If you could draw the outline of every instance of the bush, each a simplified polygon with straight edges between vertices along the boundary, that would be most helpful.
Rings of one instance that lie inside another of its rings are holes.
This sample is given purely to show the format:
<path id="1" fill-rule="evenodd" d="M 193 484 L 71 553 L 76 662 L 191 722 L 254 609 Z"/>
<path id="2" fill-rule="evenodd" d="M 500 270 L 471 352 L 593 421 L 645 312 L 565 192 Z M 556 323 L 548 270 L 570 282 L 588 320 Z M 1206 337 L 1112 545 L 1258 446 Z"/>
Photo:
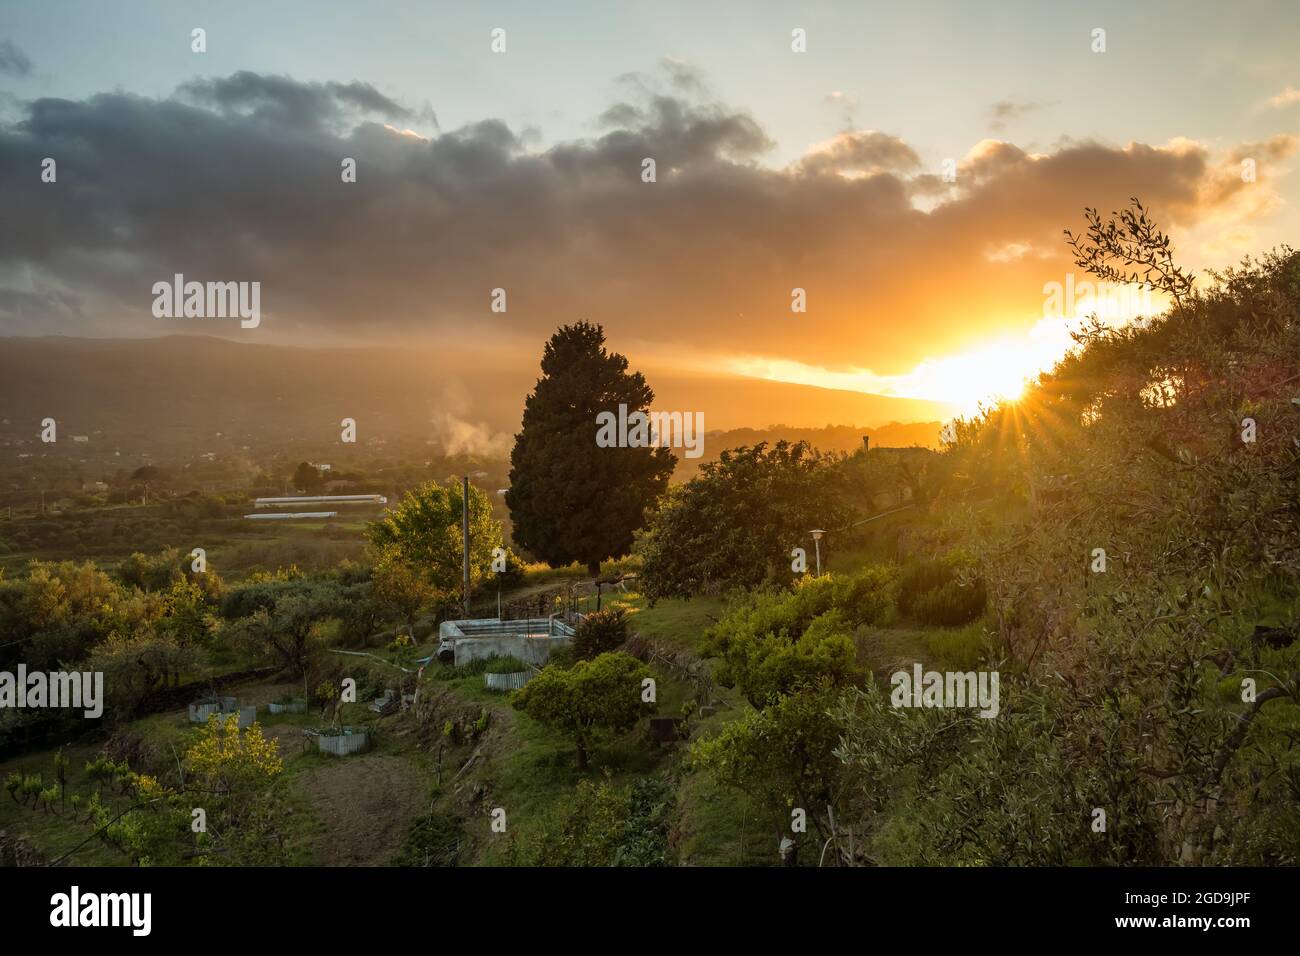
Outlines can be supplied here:
<path id="1" fill-rule="evenodd" d="M 717 676 L 722 685 L 738 687 L 755 709 L 765 707 L 774 697 L 795 692 L 801 686 L 821 680 L 838 685 L 851 683 L 858 677 L 857 654 L 852 632 L 858 624 L 878 619 L 890 610 L 889 571 L 869 569 L 851 577 L 804 578 L 792 591 L 757 591 L 731 605 L 722 619 L 705 633 L 707 654 L 721 658 Z M 843 608 L 837 605 L 837 595 L 846 602 Z"/>
<path id="2" fill-rule="evenodd" d="M 394 858 L 393 865 L 415 867 L 440 867 L 457 865 L 460 850 L 465 837 L 463 822 L 459 817 L 432 814 L 419 817 L 412 822 L 404 845 Z"/>
<path id="3" fill-rule="evenodd" d="M 890 610 L 894 601 L 895 572 L 888 567 L 869 566 L 854 574 L 833 577 L 833 598 L 835 607 L 854 625 L 880 623 Z"/>
<path id="4" fill-rule="evenodd" d="M 623 653 L 605 653 L 590 661 L 578 661 L 570 671 L 548 666 L 514 695 L 513 705 L 539 722 L 571 737 L 576 745 L 577 767 L 586 769 L 588 750 L 598 738 L 628 731 L 644 716 L 655 711 L 655 705 L 642 700 L 642 681 L 651 674 L 645 664 Z"/>
<path id="5" fill-rule="evenodd" d="M 577 654 L 572 646 L 560 646 L 552 649 L 546 661 L 546 666 L 553 666 L 561 670 L 571 669 L 578 659 Z"/>
<path id="6" fill-rule="evenodd" d="M 575 866 L 598 867 L 623 866 L 664 866 L 670 864 L 669 830 L 675 801 L 673 792 L 665 782 L 655 778 L 642 778 L 625 787 L 617 787 L 608 781 L 596 784 L 588 780 L 580 781 L 571 799 L 559 801 L 555 808 L 543 816 L 538 826 L 519 838 L 512 839 L 507 852 L 509 864 L 519 866 Z"/>
<path id="7" fill-rule="evenodd" d="M 628 635 L 628 622 L 626 610 L 622 606 L 588 614 L 577 626 L 572 644 L 577 659 L 590 660 L 603 653 L 613 650 L 625 642 Z"/>
<path id="8" fill-rule="evenodd" d="M 987 593 L 983 581 L 970 575 L 961 575 L 962 566 L 968 563 L 968 557 L 954 554 L 944 559 L 928 559 L 913 563 L 904 568 L 899 578 L 897 600 L 899 610 L 922 623 L 935 626 L 957 626 L 976 620 L 983 614 L 987 603 Z"/>
<path id="9" fill-rule="evenodd" d="M 717 673 L 720 684 L 737 687 L 755 709 L 765 707 L 775 697 L 793 692 L 801 686 L 821 680 L 836 684 L 850 684 L 858 675 L 852 625 L 841 610 L 830 607 L 829 577 L 802 585 L 793 592 L 755 593 L 744 603 L 734 606 L 707 634 L 710 652 L 721 658 Z"/>
<path id="10" fill-rule="evenodd" d="M 955 571 L 951 565 L 938 559 L 929 559 L 907 564 L 899 576 L 897 601 L 900 610 L 908 614 L 912 614 L 920 599 L 925 595 L 951 582 L 955 577 Z"/>
<path id="11" fill-rule="evenodd" d="M 492 657 L 482 671 L 487 674 L 506 674 L 522 672 L 529 669 L 529 664 L 513 656 Z"/>
<path id="12" fill-rule="evenodd" d="M 922 623 L 939 626 L 956 626 L 974 621 L 984 613 L 987 597 L 983 583 L 977 581 L 965 587 L 954 581 L 950 581 L 942 586 L 926 593 L 917 600 L 911 613 Z"/>
<path id="13" fill-rule="evenodd" d="M 983 627 L 977 622 L 957 629 L 929 632 L 926 636 L 926 643 L 930 653 L 938 664 L 960 671 L 974 670 L 979 666 L 985 655 L 985 636 Z"/>

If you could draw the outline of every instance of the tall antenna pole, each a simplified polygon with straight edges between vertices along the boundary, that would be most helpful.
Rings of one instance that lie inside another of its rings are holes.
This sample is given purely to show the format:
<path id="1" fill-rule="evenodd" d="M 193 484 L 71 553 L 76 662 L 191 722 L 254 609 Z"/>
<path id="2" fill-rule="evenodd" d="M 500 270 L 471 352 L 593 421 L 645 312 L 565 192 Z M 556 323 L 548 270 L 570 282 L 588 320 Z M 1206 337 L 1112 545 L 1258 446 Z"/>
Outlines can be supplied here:
<path id="1" fill-rule="evenodd" d="M 464 602 L 464 616 L 467 620 L 470 615 L 470 542 L 469 519 L 469 476 L 463 476 L 463 485 L 462 529 L 463 541 L 463 580 Z"/>

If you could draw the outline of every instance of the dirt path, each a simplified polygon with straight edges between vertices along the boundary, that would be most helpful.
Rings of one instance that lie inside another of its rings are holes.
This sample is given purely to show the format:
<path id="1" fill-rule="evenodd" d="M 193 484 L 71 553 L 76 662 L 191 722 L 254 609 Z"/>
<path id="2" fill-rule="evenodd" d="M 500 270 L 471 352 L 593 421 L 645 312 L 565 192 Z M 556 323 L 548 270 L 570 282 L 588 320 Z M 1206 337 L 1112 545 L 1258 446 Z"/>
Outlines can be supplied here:
<path id="1" fill-rule="evenodd" d="M 427 782 L 412 764 L 398 757 L 385 755 L 364 755 L 340 759 L 336 764 L 313 769 L 298 776 L 295 782 L 309 798 L 316 814 L 327 830 L 317 840 L 317 863 L 328 866 L 379 866 L 387 864 L 404 841 L 411 819 L 426 809 Z"/>

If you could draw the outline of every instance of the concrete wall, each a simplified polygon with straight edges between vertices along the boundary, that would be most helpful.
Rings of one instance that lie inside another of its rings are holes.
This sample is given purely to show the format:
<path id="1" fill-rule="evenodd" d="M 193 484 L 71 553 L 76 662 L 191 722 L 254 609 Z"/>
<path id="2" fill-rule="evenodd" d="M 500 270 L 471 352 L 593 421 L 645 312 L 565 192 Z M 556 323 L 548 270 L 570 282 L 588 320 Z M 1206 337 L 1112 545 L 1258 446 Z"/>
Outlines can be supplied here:
<path id="1" fill-rule="evenodd" d="M 507 656 L 512 656 L 540 666 L 548 660 L 552 649 L 568 645 L 572 641 L 573 627 L 555 618 L 547 619 L 536 618 L 528 620 L 508 620 L 486 619 L 446 621 L 440 625 L 440 639 L 454 641 L 454 664 L 460 666 L 472 661 Z M 525 636 L 542 634 L 550 636 Z"/>
<path id="2" fill-rule="evenodd" d="M 572 641 L 571 637 L 533 638 L 503 636 L 499 637 L 473 637 L 456 639 L 454 665 L 460 666 L 472 661 L 500 657 L 511 656 L 540 666 L 546 662 L 553 648 L 566 646 Z"/>

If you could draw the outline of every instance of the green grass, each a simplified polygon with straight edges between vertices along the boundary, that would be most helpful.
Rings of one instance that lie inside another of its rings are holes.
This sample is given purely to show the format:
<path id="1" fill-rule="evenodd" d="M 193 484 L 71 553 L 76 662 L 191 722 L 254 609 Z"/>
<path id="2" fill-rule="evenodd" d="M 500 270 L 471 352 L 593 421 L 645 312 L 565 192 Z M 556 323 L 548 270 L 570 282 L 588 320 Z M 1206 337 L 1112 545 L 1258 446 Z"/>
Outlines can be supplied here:
<path id="1" fill-rule="evenodd" d="M 544 563 L 539 562 L 526 565 L 524 569 L 524 586 L 521 591 L 543 585 L 551 585 L 569 580 L 591 580 L 586 566 L 575 562 L 566 566 L 554 568 Z M 637 571 L 641 563 L 639 559 L 631 556 L 619 559 L 603 561 L 601 565 L 601 577 Z"/>
<path id="2" fill-rule="evenodd" d="M 575 744 L 572 739 L 513 709 L 508 696 L 486 690 L 481 673 L 463 677 L 448 676 L 428 682 L 429 690 L 449 689 L 459 701 L 486 706 L 494 712 L 493 727 L 504 730 L 504 739 L 497 739 L 487 750 L 484 760 L 457 783 L 483 785 L 491 796 L 482 813 L 466 820 L 467 835 L 479 849 L 476 859 L 464 861 L 489 865 L 500 864 L 504 860 L 509 833 L 525 838 L 552 811 L 571 799 L 579 780 L 607 778 L 620 785 L 656 772 L 675 759 L 680 750 L 658 747 L 647 740 L 644 722 L 624 735 L 600 739 L 589 751 L 589 767 L 583 771 L 577 769 Z M 666 716 L 680 714 L 683 706 L 692 696 L 691 688 L 671 675 L 655 671 L 658 714 Z M 489 812 L 494 806 L 506 809 L 507 834 L 492 833 Z M 453 813 L 457 811 L 453 793 L 443 793 L 440 812 Z M 469 745 L 457 754 L 457 763 L 468 759 L 476 745 Z M 449 792 L 451 774 L 443 780 Z"/>
<path id="3" fill-rule="evenodd" d="M 604 607 L 623 606 L 628 608 L 631 631 L 674 648 L 698 653 L 702 645 L 704 632 L 722 616 L 724 599 L 720 597 L 699 597 L 688 599 L 661 599 L 652 608 L 639 592 L 616 593 L 607 598 Z"/>
<path id="4" fill-rule="evenodd" d="M 719 787 L 705 774 L 692 774 L 684 777 L 678 787 L 679 815 L 677 848 L 682 862 L 698 866 L 753 866 L 772 865 L 777 859 L 775 835 L 762 825 L 750 808 L 748 798 L 737 790 Z"/>
<path id="5" fill-rule="evenodd" d="M 578 771 L 574 741 L 542 725 L 525 714 L 515 712 L 511 714 L 508 745 L 497 749 L 474 774 L 475 778 L 489 787 L 493 804 L 507 811 L 507 832 L 524 836 L 543 821 L 547 813 L 570 799 L 579 780 L 608 778 L 619 785 L 654 771 L 663 758 L 645 743 L 641 727 L 615 738 L 602 740 L 590 749 L 588 770 Z M 493 833 L 487 814 L 468 820 L 467 829 L 483 848 L 480 862 L 486 865 L 500 864 L 505 850 L 504 834 Z"/>
<path id="6" fill-rule="evenodd" d="M 986 646 L 985 625 L 979 621 L 959 627 L 934 629 L 926 635 L 926 644 L 934 663 L 946 666 L 956 670 L 967 671 L 976 669 L 984 659 Z"/>

